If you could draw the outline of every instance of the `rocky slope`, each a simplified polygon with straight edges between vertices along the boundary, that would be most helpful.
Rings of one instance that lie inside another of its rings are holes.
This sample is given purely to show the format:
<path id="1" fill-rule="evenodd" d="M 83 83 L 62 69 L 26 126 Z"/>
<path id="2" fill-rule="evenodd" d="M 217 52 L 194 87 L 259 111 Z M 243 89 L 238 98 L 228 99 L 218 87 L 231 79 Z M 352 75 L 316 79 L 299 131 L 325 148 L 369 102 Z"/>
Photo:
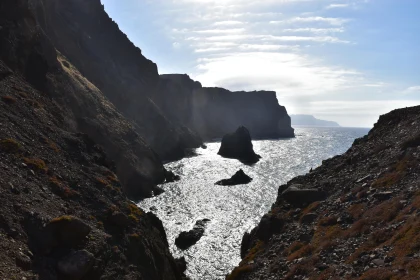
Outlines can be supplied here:
<path id="1" fill-rule="evenodd" d="M 375 126 L 366 137 L 356 140 L 351 148 L 344 154 L 324 161 L 321 166 L 304 176 L 297 177 L 279 188 L 278 197 L 270 212 L 263 217 L 257 227 L 244 236 L 241 249 L 242 263 L 226 278 L 230 280 L 237 279 L 358 279 L 368 280 L 415 279 L 420 278 L 420 136 L 420 106 L 393 111 L 381 117 Z"/>
<path id="2" fill-rule="evenodd" d="M 193 131 L 178 123 L 170 121 L 153 100 L 160 80 L 156 65 L 142 55 L 141 51 L 131 43 L 125 34 L 120 31 L 116 23 L 108 16 L 99 0 L 80 0 L 66 1 L 44 0 L 29 0 L 30 4 L 35 13 L 39 23 L 57 50 L 70 60 L 74 66 L 106 96 L 125 117 L 132 121 L 136 132 L 159 154 L 162 159 L 176 159 L 183 156 L 185 148 L 197 147 L 201 146 L 201 140 Z"/>
<path id="3" fill-rule="evenodd" d="M 133 197 L 144 196 L 149 196 L 155 184 L 163 182 L 165 178 L 165 173 L 161 161 L 158 156 L 145 142 L 140 136 L 132 123 L 123 117 L 99 89 L 83 76 L 73 64 L 65 56 L 58 52 L 37 22 L 27 1 L 13 1 L 9 0 L 1 3 L 0 58 L 14 71 L 20 74 L 32 85 L 46 94 L 61 107 L 61 117 L 64 121 L 67 130 L 86 133 L 97 143 L 103 146 L 108 155 L 116 164 L 116 171 L 123 184 L 126 193 Z"/>
<path id="4" fill-rule="evenodd" d="M 123 195 L 121 182 L 115 174 L 116 168 L 112 161 L 106 157 L 105 152 L 85 134 L 66 131 L 67 123 L 61 107 L 45 93 L 36 90 L 10 69 L 0 59 L 0 238 L 0 279 L 181 279 L 181 274 L 169 251 L 164 229 L 158 218 L 139 209 Z"/>
<path id="5" fill-rule="evenodd" d="M 232 92 L 222 88 L 208 88 L 202 87 L 200 83 L 192 80 L 186 75 L 172 74 L 170 75 L 161 75 L 160 89 L 154 99 L 157 104 L 173 119 L 191 128 L 195 131 L 203 138 L 209 140 L 216 138 L 220 138 L 224 135 L 233 131 L 240 126 L 244 126 L 248 128 L 253 138 L 267 138 L 290 137 L 294 137 L 294 132 L 291 126 L 291 121 L 284 106 L 279 105 L 275 92 L 268 91 L 250 92 Z"/>
<path id="6" fill-rule="evenodd" d="M 165 180 L 165 171 L 158 157 L 136 132 L 130 122 L 126 120 L 104 96 L 101 91 L 92 84 L 61 54 L 57 52 L 49 39 L 37 24 L 36 19 L 26 0 L 5 0 L 0 2 L 0 256 L 0 279 L 182 279 L 181 272 L 169 251 L 164 229 L 158 218 L 137 208 L 126 196 L 146 196 L 153 190 L 155 183 Z"/>

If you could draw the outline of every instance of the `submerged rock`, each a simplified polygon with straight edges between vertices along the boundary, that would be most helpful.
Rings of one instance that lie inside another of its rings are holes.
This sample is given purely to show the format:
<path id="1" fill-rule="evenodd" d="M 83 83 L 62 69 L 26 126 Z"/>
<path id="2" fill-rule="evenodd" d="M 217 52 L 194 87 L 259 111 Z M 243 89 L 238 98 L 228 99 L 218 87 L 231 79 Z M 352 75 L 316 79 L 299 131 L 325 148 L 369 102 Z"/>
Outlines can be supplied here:
<path id="1" fill-rule="evenodd" d="M 214 184 L 219 185 L 225 186 L 232 185 L 234 185 L 247 184 L 252 181 L 252 178 L 245 174 L 243 170 L 241 169 L 235 173 L 230 179 L 224 179 L 219 181 Z"/>
<path id="2" fill-rule="evenodd" d="M 234 133 L 227 134 L 223 137 L 220 149 L 218 153 L 222 157 L 238 159 L 245 163 L 254 163 L 258 162 L 261 157 L 254 152 L 251 137 L 248 129 L 241 125 Z"/>
<path id="3" fill-rule="evenodd" d="M 205 219 L 196 222 L 193 229 L 187 232 L 181 232 L 181 233 L 175 240 L 175 242 L 176 246 L 182 250 L 186 250 L 187 249 L 198 242 L 204 234 L 205 228 L 206 223 L 210 221 L 211 220 Z"/>

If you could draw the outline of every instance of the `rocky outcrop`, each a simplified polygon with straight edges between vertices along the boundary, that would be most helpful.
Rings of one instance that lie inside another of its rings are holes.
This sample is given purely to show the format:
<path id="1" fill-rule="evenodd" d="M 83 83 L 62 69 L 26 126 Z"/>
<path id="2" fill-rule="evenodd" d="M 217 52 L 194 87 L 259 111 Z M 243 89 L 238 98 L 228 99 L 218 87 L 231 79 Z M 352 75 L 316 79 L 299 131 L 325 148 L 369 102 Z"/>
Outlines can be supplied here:
<path id="1" fill-rule="evenodd" d="M 301 185 L 293 185 L 288 187 L 285 191 L 281 193 L 281 198 L 286 202 L 294 206 L 306 206 L 312 203 L 317 201 L 321 201 L 326 199 L 326 193 L 323 191 L 316 188 L 307 188 Z"/>
<path id="2" fill-rule="evenodd" d="M 223 179 L 215 183 L 216 185 L 229 186 L 235 185 L 246 184 L 250 183 L 252 180 L 252 178 L 245 174 L 243 170 L 241 169 L 233 175 L 230 179 Z"/>
<path id="3" fill-rule="evenodd" d="M 175 239 L 175 245 L 179 248 L 183 250 L 185 250 L 197 243 L 200 240 L 204 233 L 206 225 L 210 220 L 206 219 L 204 219 L 196 222 L 192 230 L 184 232 L 181 232 L 179 236 Z"/>
<path id="4" fill-rule="evenodd" d="M 106 13 L 100 0 L 89 1 L 85 0 L 64 1 L 46 0 L 30 0 L 31 5 L 42 28 L 50 39 L 56 49 L 62 53 L 74 66 L 108 98 L 123 115 L 131 121 L 136 132 L 165 160 L 177 159 L 183 157 L 185 148 L 199 147 L 202 141 L 193 131 L 179 123 L 172 122 L 152 99 L 158 88 L 160 80 L 156 65 L 142 55 L 141 50 L 133 45 L 124 33 L 119 30 L 118 26 Z"/>
<path id="5" fill-rule="evenodd" d="M 221 88 L 208 88 L 202 87 L 200 83 L 192 80 L 188 75 L 172 74 L 174 75 L 161 75 L 159 90 L 153 98 L 153 99 L 173 120 L 177 120 L 196 131 L 204 139 L 210 140 L 216 138 L 220 138 L 242 125 L 248 128 L 253 138 L 267 138 L 294 137 L 294 131 L 291 125 L 291 121 L 284 106 L 279 105 L 275 92 L 269 91 L 241 92 L 234 92 Z"/>
<path id="6" fill-rule="evenodd" d="M 27 0 L 6 0 L 0 2 L 0 199 L 0 259 L 0 279 L 136 279 L 177 280 L 183 277 L 170 253 L 163 227 L 156 217 L 145 213 L 129 200 L 125 194 L 146 194 L 152 191 L 155 183 L 165 179 L 164 170 L 158 157 L 136 132 L 132 125 L 115 108 L 66 58 L 58 53 L 42 29 L 38 27 Z"/>
<path id="7" fill-rule="evenodd" d="M 417 229 L 420 225 L 418 214 L 420 206 L 420 106 L 393 111 L 381 117 L 367 136 L 356 140 L 351 148 L 345 154 L 323 161 L 322 165 L 304 176 L 296 177 L 285 185 L 279 187 L 278 197 L 270 212 L 264 215 L 257 227 L 243 237 L 241 249 L 242 262 L 226 279 L 385 279 L 389 278 L 402 279 L 418 279 L 418 266 L 420 262 L 418 251 L 420 241 Z"/>
<path id="8" fill-rule="evenodd" d="M 94 141 L 89 144 L 93 147 L 96 142 L 103 147 L 111 160 L 115 163 L 117 173 L 123 184 L 125 192 L 133 198 L 150 196 L 155 185 L 165 180 L 165 173 L 161 161 L 158 156 L 145 142 L 140 136 L 132 123 L 123 117 L 98 88 L 85 78 L 69 60 L 57 51 L 51 41 L 40 27 L 26 1 L 3 1 L 1 10 L 0 51 L 0 57 L 11 69 L 23 75 L 27 81 L 57 103 L 60 107 L 57 118 L 62 118 L 66 130 L 85 133 L 88 137 Z"/>
<path id="9" fill-rule="evenodd" d="M 249 132 L 246 127 L 240 126 L 234 133 L 226 134 L 222 139 L 221 146 L 218 153 L 220 156 L 228 158 L 238 159 L 243 162 L 248 164 L 252 164 L 258 162 L 261 157 L 254 152 L 251 137 Z"/>

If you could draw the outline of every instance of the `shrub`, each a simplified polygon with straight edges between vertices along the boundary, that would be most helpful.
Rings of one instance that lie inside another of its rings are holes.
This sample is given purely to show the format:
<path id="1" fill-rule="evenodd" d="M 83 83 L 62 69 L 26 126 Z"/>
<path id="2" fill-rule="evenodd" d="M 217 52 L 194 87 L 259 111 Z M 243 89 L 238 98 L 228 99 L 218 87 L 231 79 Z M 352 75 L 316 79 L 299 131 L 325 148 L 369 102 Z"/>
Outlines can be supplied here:
<path id="1" fill-rule="evenodd" d="M 4 96 L 0 98 L 2 99 L 2 101 L 7 104 L 13 104 L 17 102 L 17 101 L 14 97 L 10 96 Z"/>
<path id="2" fill-rule="evenodd" d="M 0 140 L 0 151 L 5 152 L 12 153 L 17 152 L 20 150 L 21 146 L 16 140 L 12 139 L 2 139 L 4 140 Z"/>
<path id="3" fill-rule="evenodd" d="M 47 172 L 48 170 L 47 166 L 43 160 L 35 158 L 24 158 L 24 163 L 30 167 L 31 168 L 37 171 L 43 172 Z"/>
<path id="4" fill-rule="evenodd" d="M 76 191 L 67 186 L 64 185 L 54 176 L 49 179 L 50 186 L 53 192 L 57 195 L 63 198 L 73 198 L 79 196 L 79 193 Z"/>
<path id="5" fill-rule="evenodd" d="M 312 246 L 308 244 L 301 247 L 297 250 L 290 254 L 289 255 L 287 258 L 288 261 L 290 261 L 307 256 L 308 256 L 313 252 L 313 248 Z"/>
<path id="6" fill-rule="evenodd" d="M 371 269 L 365 272 L 359 279 L 362 280 L 391 280 L 395 275 L 396 274 L 391 271 L 393 270 L 383 268 L 379 268 L 377 269 Z"/>
<path id="7" fill-rule="evenodd" d="M 59 223 L 65 221 L 69 222 L 75 219 L 75 217 L 67 215 L 63 215 L 65 216 L 62 216 L 55 218 L 50 221 L 50 224 Z"/>

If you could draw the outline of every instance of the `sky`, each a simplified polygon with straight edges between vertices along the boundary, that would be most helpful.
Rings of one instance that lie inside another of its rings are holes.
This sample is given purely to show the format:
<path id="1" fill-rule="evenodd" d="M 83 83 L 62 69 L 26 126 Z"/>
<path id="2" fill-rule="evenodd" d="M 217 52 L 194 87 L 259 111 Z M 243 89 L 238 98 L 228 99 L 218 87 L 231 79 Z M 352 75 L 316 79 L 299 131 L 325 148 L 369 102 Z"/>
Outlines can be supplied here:
<path id="1" fill-rule="evenodd" d="M 362 127 L 372 127 L 380 115 L 397 108 L 420 105 L 420 0 L 216 0 L 101 0 L 109 14 L 133 43 L 141 49 L 143 54 L 157 64 L 160 74 L 175 73 L 188 74 L 192 78 L 201 82 L 203 86 L 216 86 L 234 90 L 275 90 L 280 104 L 285 106 L 289 114 L 312 114 L 318 118 L 335 121 L 343 126 Z"/>

